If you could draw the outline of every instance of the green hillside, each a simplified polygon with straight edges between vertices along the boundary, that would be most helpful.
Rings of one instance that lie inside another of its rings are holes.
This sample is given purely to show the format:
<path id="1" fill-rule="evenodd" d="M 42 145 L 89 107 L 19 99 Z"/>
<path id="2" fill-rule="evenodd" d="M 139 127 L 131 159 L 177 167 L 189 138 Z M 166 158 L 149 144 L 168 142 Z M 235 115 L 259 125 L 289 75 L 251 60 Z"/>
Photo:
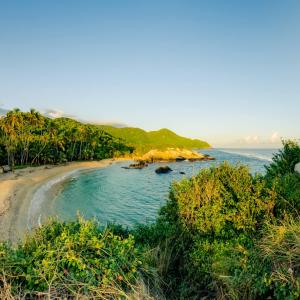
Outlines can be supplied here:
<path id="1" fill-rule="evenodd" d="M 194 149 L 209 148 L 210 146 L 207 142 L 195 139 L 191 139 L 179 136 L 170 130 L 166 129 L 161 129 L 157 131 L 150 131 L 148 132 L 139 128 L 126 127 L 122 128 L 118 128 L 106 125 L 99 125 L 100 128 L 114 136 L 120 138 L 124 139 L 127 144 L 131 146 L 134 146 L 137 152 L 144 152 L 148 151 L 152 149 L 165 149 L 169 147 L 174 147 L 190 149 Z"/>

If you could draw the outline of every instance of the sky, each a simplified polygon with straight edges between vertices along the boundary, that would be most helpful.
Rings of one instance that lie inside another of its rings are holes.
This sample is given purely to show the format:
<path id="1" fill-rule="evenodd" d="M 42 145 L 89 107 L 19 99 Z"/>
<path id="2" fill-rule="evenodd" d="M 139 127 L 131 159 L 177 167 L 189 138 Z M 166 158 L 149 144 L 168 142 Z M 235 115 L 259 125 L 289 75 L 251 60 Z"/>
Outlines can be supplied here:
<path id="1" fill-rule="evenodd" d="M 206 140 L 216 147 L 278 147 L 282 138 L 300 138 L 300 0 L 203 1 L 177 0 L 168 1 L 94 0 L 36 0 L 0 0 L 0 107 L 8 109 L 18 107 L 24 110 L 35 108 L 41 111 L 50 111 L 57 116 L 66 115 L 93 122 L 115 122 L 150 130 L 168 128 L 182 135 Z"/>

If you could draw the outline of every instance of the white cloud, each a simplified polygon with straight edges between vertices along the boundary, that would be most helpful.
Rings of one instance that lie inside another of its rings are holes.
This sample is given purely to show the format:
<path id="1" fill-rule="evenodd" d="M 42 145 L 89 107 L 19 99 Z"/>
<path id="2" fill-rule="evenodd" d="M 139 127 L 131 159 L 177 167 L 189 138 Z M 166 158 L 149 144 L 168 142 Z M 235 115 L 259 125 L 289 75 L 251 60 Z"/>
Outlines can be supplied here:
<path id="1" fill-rule="evenodd" d="M 273 144 L 278 143 L 280 143 L 281 139 L 279 133 L 277 132 L 273 132 L 270 138 L 270 142 Z"/>
<path id="2" fill-rule="evenodd" d="M 237 139 L 235 141 L 229 142 L 226 144 L 224 143 L 225 146 L 240 147 L 271 147 L 269 148 L 280 146 L 281 144 L 281 139 L 282 137 L 279 132 L 275 131 L 274 131 L 269 134 L 271 135 L 260 135 L 253 133 Z"/>
<path id="3" fill-rule="evenodd" d="M 258 135 L 250 135 L 243 138 L 244 143 L 249 144 L 258 144 L 260 143 L 260 139 Z"/>
<path id="4" fill-rule="evenodd" d="M 44 114 L 44 115 L 50 118 L 57 118 L 64 117 L 76 119 L 76 116 L 70 115 L 71 114 L 66 114 L 64 111 L 56 109 L 47 109 L 43 112 Z"/>
<path id="5" fill-rule="evenodd" d="M 87 123 L 99 125 L 110 125 L 116 127 L 126 127 L 128 126 L 124 123 L 117 121 L 95 121 L 82 119 L 74 115 L 68 114 L 61 110 L 57 109 L 45 109 L 43 112 L 43 114 L 47 117 L 55 119 L 55 118 L 59 118 L 64 117 L 74 119 L 78 121 L 83 123 Z"/>

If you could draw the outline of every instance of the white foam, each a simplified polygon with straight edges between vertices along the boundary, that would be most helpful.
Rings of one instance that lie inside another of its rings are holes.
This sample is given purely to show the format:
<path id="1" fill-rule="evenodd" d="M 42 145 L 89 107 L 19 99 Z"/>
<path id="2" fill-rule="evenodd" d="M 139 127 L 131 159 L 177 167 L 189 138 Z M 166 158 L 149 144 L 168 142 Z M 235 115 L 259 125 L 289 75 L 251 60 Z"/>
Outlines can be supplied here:
<path id="1" fill-rule="evenodd" d="M 50 191 L 53 187 L 55 185 L 60 183 L 64 181 L 70 177 L 73 176 L 72 179 L 77 178 L 73 175 L 79 172 L 81 171 L 79 170 L 74 170 L 54 178 L 48 181 L 37 189 L 33 195 L 29 206 L 27 224 L 29 230 L 33 226 L 37 226 L 35 225 L 41 226 L 42 211 L 41 210 L 43 202 L 46 200 L 46 193 Z"/>
<path id="2" fill-rule="evenodd" d="M 272 158 L 266 155 L 260 154 L 262 153 L 246 152 L 232 150 L 222 149 L 217 149 L 220 151 L 231 154 L 234 154 L 251 158 L 253 158 L 266 161 L 272 161 Z"/>

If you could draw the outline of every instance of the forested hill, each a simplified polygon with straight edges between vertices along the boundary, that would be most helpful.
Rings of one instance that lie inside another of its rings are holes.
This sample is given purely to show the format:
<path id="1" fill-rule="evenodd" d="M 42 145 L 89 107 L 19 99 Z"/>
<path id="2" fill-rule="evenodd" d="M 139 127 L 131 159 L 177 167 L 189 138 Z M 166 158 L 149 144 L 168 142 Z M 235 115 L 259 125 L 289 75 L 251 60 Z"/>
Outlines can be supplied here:
<path id="1" fill-rule="evenodd" d="M 68 161 L 101 159 L 114 157 L 127 154 L 133 151 L 132 147 L 126 145 L 123 140 L 114 137 L 95 125 L 84 124 L 72 119 L 66 118 L 58 118 L 54 119 L 48 118 L 33 109 L 28 112 L 23 112 L 18 109 L 15 109 L 0 117 L 0 165 L 8 165 L 13 169 L 15 165 L 37 165 L 59 163 Z"/>
<path id="2" fill-rule="evenodd" d="M 211 147 L 207 142 L 195 139 L 191 139 L 180 136 L 170 130 L 166 129 L 161 129 L 157 131 L 150 131 L 148 132 L 139 128 L 126 127 L 122 128 L 117 128 L 112 126 L 104 125 L 99 125 L 100 128 L 109 133 L 115 137 L 121 138 L 125 140 L 126 144 L 132 146 L 139 152 L 143 152 L 148 151 L 152 149 L 164 149 L 170 147 L 174 147 L 190 149 L 196 149 L 207 148 Z"/>

